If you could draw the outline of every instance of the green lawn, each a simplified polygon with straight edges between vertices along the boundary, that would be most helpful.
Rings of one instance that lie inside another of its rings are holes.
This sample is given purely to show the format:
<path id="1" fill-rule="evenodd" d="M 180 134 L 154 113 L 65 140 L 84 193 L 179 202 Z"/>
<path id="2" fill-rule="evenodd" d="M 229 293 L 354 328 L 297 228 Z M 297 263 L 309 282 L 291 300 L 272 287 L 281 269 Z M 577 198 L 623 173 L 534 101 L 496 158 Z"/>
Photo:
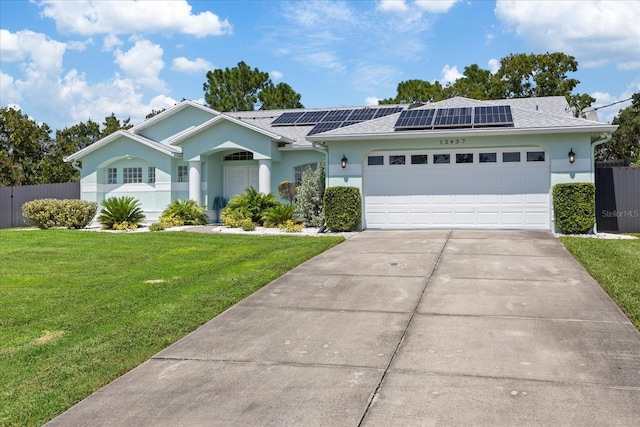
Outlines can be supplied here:
<path id="1" fill-rule="evenodd" d="M 640 239 L 628 240 L 578 238 L 565 236 L 560 238 L 565 246 L 572 254 L 601 285 L 618 305 L 636 327 L 640 331 Z"/>
<path id="2" fill-rule="evenodd" d="M 340 237 L 214 235 L 180 232 L 158 233 L 103 233 L 63 230 L 0 230 L 0 426 L 39 426 L 107 383 L 131 369 L 243 298 L 300 263 L 342 241 Z"/>

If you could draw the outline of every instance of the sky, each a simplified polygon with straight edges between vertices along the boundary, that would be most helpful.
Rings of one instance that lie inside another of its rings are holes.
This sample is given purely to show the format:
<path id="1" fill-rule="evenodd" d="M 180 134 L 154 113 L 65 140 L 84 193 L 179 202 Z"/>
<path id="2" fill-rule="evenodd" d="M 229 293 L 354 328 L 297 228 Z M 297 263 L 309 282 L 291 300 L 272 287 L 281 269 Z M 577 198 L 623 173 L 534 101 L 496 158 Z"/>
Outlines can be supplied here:
<path id="1" fill-rule="evenodd" d="M 596 98 L 595 106 L 603 106 L 630 98 L 633 93 L 640 92 L 640 0 L 575 1 L 439 0 L 278 1 L 274 0 L 202 1 L 97 1 L 1 0 L 0 5 L 0 107 L 11 106 L 56 130 L 92 119 L 100 123 L 112 113 L 137 125 L 153 110 L 169 108 L 184 98 L 204 103 L 203 85 L 207 71 L 234 67 L 241 61 L 268 73 L 275 84 L 285 82 L 302 95 L 301 102 L 308 108 L 375 105 L 378 99 L 394 97 L 398 83 L 412 78 L 448 84 L 461 77 L 465 66 L 473 64 L 495 72 L 501 59 L 512 53 L 564 52 L 578 60 L 578 72 L 570 75 L 580 81 L 575 93 L 587 93 Z M 630 100 L 598 110 L 599 120 L 610 122 Z"/>

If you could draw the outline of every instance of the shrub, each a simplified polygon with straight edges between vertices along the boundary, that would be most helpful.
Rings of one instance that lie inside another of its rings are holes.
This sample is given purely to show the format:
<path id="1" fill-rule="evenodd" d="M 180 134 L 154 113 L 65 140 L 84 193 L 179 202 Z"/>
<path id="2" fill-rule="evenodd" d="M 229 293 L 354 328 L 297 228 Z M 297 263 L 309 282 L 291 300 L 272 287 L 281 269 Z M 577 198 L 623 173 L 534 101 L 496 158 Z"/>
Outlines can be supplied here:
<path id="1" fill-rule="evenodd" d="M 71 199 L 66 200 L 54 199 L 38 199 L 23 204 L 22 208 L 22 212 L 29 225 L 34 225 L 42 229 L 46 229 L 54 227 L 63 227 L 75 229 L 83 228 L 90 224 L 95 216 L 97 209 L 97 204 L 93 202 Z"/>
<path id="2" fill-rule="evenodd" d="M 302 224 L 293 220 L 287 220 L 278 227 L 279 229 L 284 231 L 288 233 L 300 232 L 304 229 L 303 228 Z"/>
<path id="3" fill-rule="evenodd" d="M 161 223 L 160 222 L 156 223 L 152 223 L 149 227 L 149 231 L 153 232 L 157 231 L 161 231 L 165 230 L 165 226 Z"/>
<path id="4" fill-rule="evenodd" d="M 292 182 L 288 181 L 282 181 L 278 187 L 278 193 L 281 198 L 289 201 L 290 205 L 295 200 L 296 194 L 296 190 L 295 186 Z"/>
<path id="5" fill-rule="evenodd" d="M 255 231 L 256 229 L 256 224 L 248 218 L 245 218 L 241 223 L 241 227 L 243 231 Z"/>
<path id="6" fill-rule="evenodd" d="M 172 216 L 161 216 L 159 219 L 159 224 L 160 224 L 165 228 L 180 226 L 184 225 L 184 221 L 180 218 L 170 215 Z"/>
<path id="7" fill-rule="evenodd" d="M 295 205 L 287 204 L 278 204 L 264 211 L 262 218 L 264 226 L 269 227 L 277 227 L 284 223 L 288 221 L 292 221 L 294 216 L 295 210 Z"/>
<path id="8" fill-rule="evenodd" d="M 123 229 L 123 223 L 129 229 L 136 228 L 144 220 L 145 216 L 140 206 L 140 202 L 132 197 L 126 196 L 121 197 L 113 197 L 106 199 L 102 202 L 102 208 L 98 217 L 98 221 L 107 229 Z"/>
<path id="9" fill-rule="evenodd" d="M 302 221 L 305 226 L 318 227 L 324 224 L 323 207 L 323 201 L 325 189 L 325 163 L 321 161 L 315 171 L 308 167 L 303 171 L 301 183 L 297 190 L 297 196 L 296 200 L 297 212 Z"/>
<path id="10" fill-rule="evenodd" d="M 592 229 L 595 223 L 595 186 L 591 183 L 567 183 L 563 184 L 556 184 L 553 188 L 553 201 L 556 221 L 556 225 L 563 233 L 570 234 L 582 234 L 587 232 Z"/>
<path id="11" fill-rule="evenodd" d="M 234 228 L 241 227 L 242 223 L 246 218 L 242 210 L 234 210 L 225 208 L 221 214 L 221 219 L 224 225 L 228 227 Z"/>
<path id="12" fill-rule="evenodd" d="M 324 214 L 327 228 L 334 232 L 349 231 L 354 231 L 359 227 L 361 219 L 361 197 L 359 189 L 355 187 L 342 187 L 338 186 L 327 188 L 324 195 Z"/>
<path id="13" fill-rule="evenodd" d="M 204 212 L 205 208 L 197 205 L 196 201 L 192 200 L 180 200 L 174 199 L 162 213 L 160 216 L 160 221 L 164 217 L 168 217 L 178 219 L 182 221 L 182 225 L 203 225 L 209 223 L 209 218 Z"/>
<path id="14" fill-rule="evenodd" d="M 234 227 L 226 222 L 230 220 L 235 223 L 238 220 L 248 218 L 259 226 L 263 224 L 262 216 L 265 211 L 278 204 L 273 194 L 265 194 L 258 192 L 254 187 L 249 187 L 243 194 L 234 196 L 223 210 L 221 214 L 221 218 L 226 226 Z"/>

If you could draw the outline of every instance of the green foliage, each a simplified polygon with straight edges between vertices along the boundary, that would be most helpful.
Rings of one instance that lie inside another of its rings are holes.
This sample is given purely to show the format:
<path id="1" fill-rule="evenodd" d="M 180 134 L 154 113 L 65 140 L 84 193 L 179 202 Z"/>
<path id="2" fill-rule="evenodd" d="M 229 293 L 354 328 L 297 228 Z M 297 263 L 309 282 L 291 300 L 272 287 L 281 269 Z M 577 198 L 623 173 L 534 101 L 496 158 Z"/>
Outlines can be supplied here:
<path id="1" fill-rule="evenodd" d="M 41 164 L 52 142 L 50 136 L 51 129 L 45 124 L 40 125 L 19 110 L 9 107 L 2 107 L 0 111 L 0 186 L 32 185 L 39 183 L 38 176 Z"/>
<path id="2" fill-rule="evenodd" d="M 294 216 L 295 210 L 295 205 L 278 203 L 278 204 L 268 209 L 264 212 L 262 217 L 264 226 L 269 227 L 277 227 L 287 222 L 288 221 L 292 221 Z"/>
<path id="3" fill-rule="evenodd" d="M 296 190 L 295 186 L 292 182 L 288 181 L 282 181 L 278 187 L 278 193 L 281 198 L 287 200 L 291 203 L 295 200 L 296 194 Z"/>
<path id="4" fill-rule="evenodd" d="M 158 223 L 152 223 L 149 227 L 149 231 L 153 232 L 157 231 L 161 231 L 165 230 L 166 227 L 160 222 L 156 222 Z"/>
<path id="5" fill-rule="evenodd" d="M 257 226 L 256 227 L 256 223 L 255 223 L 248 218 L 245 218 L 241 223 L 241 229 L 244 231 L 255 231 Z"/>
<path id="6" fill-rule="evenodd" d="M 323 202 L 325 187 L 325 162 L 319 162 L 318 167 L 314 170 L 308 167 L 303 171 L 301 183 L 297 189 L 296 206 L 297 213 L 305 226 L 318 227 L 324 225 Z"/>
<path id="7" fill-rule="evenodd" d="M 612 124 L 620 126 L 613 134 L 611 140 L 606 143 L 601 145 L 596 148 L 596 160 L 640 159 L 640 91 L 632 96 L 632 105 L 621 110 L 618 115 L 613 119 Z"/>
<path id="8" fill-rule="evenodd" d="M 168 215 L 166 216 L 161 216 L 159 219 L 159 224 L 163 226 L 165 228 L 175 227 L 184 225 L 184 221 L 180 218 L 172 215 Z"/>
<path id="9" fill-rule="evenodd" d="M 115 115 L 113 112 L 111 115 L 106 117 L 103 123 L 102 122 L 103 129 L 101 133 L 101 139 L 119 130 L 124 129 L 124 130 L 132 128 L 134 126 L 130 122 L 130 118 L 125 119 L 121 122 Z"/>
<path id="10" fill-rule="evenodd" d="M 324 211 L 327 228 L 334 232 L 351 231 L 357 230 L 361 221 L 361 197 L 359 189 L 355 187 L 336 186 L 327 188 L 324 195 Z"/>
<path id="11" fill-rule="evenodd" d="M 258 192 L 254 187 L 250 187 L 245 190 L 245 193 L 234 196 L 223 210 L 221 214 L 221 218 L 224 224 L 230 227 L 235 227 L 239 226 L 238 221 L 247 218 L 259 225 L 263 225 L 263 213 L 270 208 L 278 204 L 273 194 L 265 194 Z"/>
<path id="12" fill-rule="evenodd" d="M 397 94 L 394 98 L 384 99 L 379 101 L 379 104 L 410 104 L 419 102 L 424 103 L 437 101 L 443 99 L 442 95 L 443 89 L 442 85 L 437 80 L 433 83 L 427 81 L 415 79 L 404 81 L 399 83 L 397 87 Z"/>
<path id="13" fill-rule="evenodd" d="M 126 196 L 121 197 L 113 197 L 106 199 L 102 202 L 102 208 L 98 217 L 98 221 L 107 229 L 122 229 L 122 223 L 128 228 L 136 228 L 144 220 L 145 216 L 140 206 L 140 202 L 132 197 Z"/>
<path id="14" fill-rule="evenodd" d="M 73 229 L 83 228 L 90 224 L 95 216 L 97 209 L 97 203 L 80 200 L 68 199 L 70 200 L 50 199 L 39 199 L 24 203 L 22 209 L 23 216 L 27 219 L 27 223 L 42 229 L 46 229 L 54 227 L 63 227 Z"/>
<path id="15" fill-rule="evenodd" d="M 566 183 L 562 184 L 556 184 L 553 188 L 553 200 L 556 222 L 556 227 L 566 234 L 583 234 L 591 230 L 595 223 L 595 186 L 591 183 Z"/>
<path id="16" fill-rule="evenodd" d="M 299 222 L 290 219 L 286 221 L 278 226 L 279 229 L 289 233 L 301 232 L 303 230 L 303 226 Z"/>
<path id="17" fill-rule="evenodd" d="M 172 220 L 178 219 L 183 223 L 179 225 L 204 225 L 209 223 L 209 218 L 204 212 L 205 208 L 197 205 L 197 203 L 193 200 L 182 200 L 174 199 L 162 213 L 160 216 L 160 221 L 164 218 L 172 218 Z"/>
<path id="18" fill-rule="evenodd" d="M 234 68 L 217 69 L 206 73 L 207 81 L 202 85 L 205 93 L 205 100 L 208 106 L 216 110 L 225 112 L 242 111 L 253 111 L 258 103 L 262 104 L 261 109 L 296 108 L 302 108 L 300 97 L 290 86 L 283 83 L 274 86 L 267 72 L 262 72 L 257 68 L 252 68 L 241 60 Z"/>
<path id="19" fill-rule="evenodd" d="M 640 160 L 638 160 L 634 162 L 631 162 L 629 166 L 633 168 L 640 167 Z"/>

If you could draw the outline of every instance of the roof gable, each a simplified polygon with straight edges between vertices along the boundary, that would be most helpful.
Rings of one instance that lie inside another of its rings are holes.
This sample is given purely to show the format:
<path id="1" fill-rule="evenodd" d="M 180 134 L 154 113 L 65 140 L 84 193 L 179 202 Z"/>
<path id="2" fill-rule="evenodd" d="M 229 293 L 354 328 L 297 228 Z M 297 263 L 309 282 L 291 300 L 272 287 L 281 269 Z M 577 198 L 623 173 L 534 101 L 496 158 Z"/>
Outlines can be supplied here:
<path id="1" fill-rule="evenodd" d="M 131 140 L 170 156 L 181 156 L 181 149 L 178 147 L 174 147 L 154 141 L 139 135 L 133 134 L 126 130 L 119 130 L 73 154 L 63 159 L 66 162 L 78 160 L 91 153 L 98 150 L 112 142 L 124 138 Z"/>

